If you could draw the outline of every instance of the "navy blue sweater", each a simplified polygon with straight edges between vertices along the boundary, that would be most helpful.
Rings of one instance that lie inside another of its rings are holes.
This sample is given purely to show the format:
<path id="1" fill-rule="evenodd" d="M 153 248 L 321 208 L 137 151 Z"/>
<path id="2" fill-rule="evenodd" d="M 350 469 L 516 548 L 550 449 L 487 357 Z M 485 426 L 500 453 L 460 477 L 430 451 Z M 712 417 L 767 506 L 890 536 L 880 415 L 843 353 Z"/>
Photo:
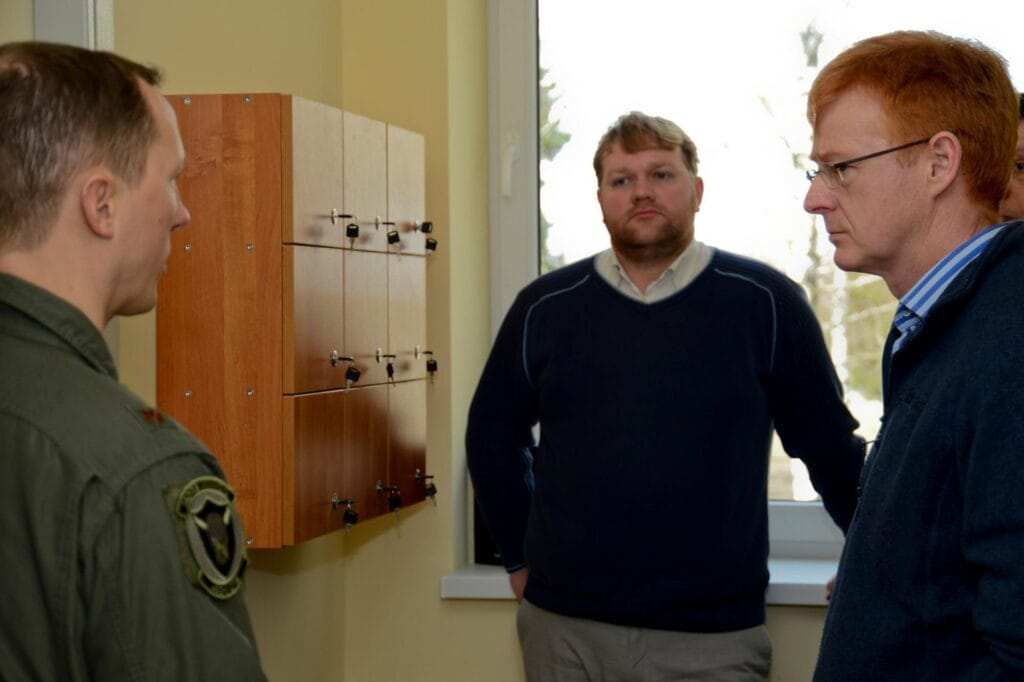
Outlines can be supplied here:
<path id="1" fill-rule="evenodd" d="M 863 491 L 845 547 L 836 588 L 828 614 L 816 679 L 825 682 L 929 680 L 958 681 L 1024 680 L 1024 401 L 1024 222 L 1011 225 L 947 287 L 920 330 L 891 357 L 892 334 L 884 352 L 885 414 L 882 431 L 865 468 Z"/>
<path id="2" fill-rule="evenodd" d="M 614 290 L 587 259 L 539 278 L 520 293 L 502 325 L 470 409 L 467 437 L 468 462 L 481 507 L 509 571 L 527 564 L 531 571 L 525 597 L 538 606 L 561 614 L 641 627 L 706 632 L 736 630 L 763 623 L 768 554 L 766 484 L 773 423 L 788 453 L 804 460 L 830 514 L 844 529 L 852 516 L 864 445 L 852 432 L 857 425 L 847 411 L 818 325 L 797 284 L 764 265 L 718 250 L 706 270 L 682 291 L 653 305 L 635 301 Z M 541 440 L 535 447 L 530 428 L 540 421 Z"/>

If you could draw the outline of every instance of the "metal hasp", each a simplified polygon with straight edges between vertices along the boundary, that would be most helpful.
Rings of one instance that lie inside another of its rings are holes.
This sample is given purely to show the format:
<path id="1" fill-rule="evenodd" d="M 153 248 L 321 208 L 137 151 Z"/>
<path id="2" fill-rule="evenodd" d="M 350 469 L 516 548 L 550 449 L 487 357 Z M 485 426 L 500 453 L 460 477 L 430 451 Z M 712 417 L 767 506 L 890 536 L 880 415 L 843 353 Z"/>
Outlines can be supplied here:
<path id="1" fill-rule="evenodd" d="M 416 468 L 414 475 L 414 479 L 418 481 L 423 481 L 425 488 L 424 487 L 425 496 L 430 499 L 436 507 L 436 498 L 438 491 L 436 486 L 433 481 L 434 475 L 424 474 L 420 469 Z"/>
<path id="2" fill-rule="evenodd" d="M 331 500 L 332 510 L 337 510 L 344 505 L 342 513 L 342 519 L 346 532 L 359 521 L 359 514 L 355 511 L 354 507 L 356 500 L 351 498 L 341 499 L 337 493 L 333 493 Z"/>

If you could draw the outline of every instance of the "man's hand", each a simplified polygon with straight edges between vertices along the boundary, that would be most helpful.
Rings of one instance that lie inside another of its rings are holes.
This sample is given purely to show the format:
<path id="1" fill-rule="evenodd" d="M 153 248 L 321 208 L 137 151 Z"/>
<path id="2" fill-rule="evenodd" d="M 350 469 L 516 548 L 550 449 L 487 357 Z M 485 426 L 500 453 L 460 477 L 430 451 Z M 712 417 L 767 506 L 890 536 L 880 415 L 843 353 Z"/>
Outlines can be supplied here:
<path id="1" fill-rule="evenodd" d="M 826 596 L 825 594 L 826 601 L 830 602 L 834 591 L 837 577 L 838 576 L 834 574 L 828 581 L 826 585 Z"/>
<path id="2" fill-rule="evenodd" d="M 524 592 L 529 576 L 529 567 L 524 567 L 509 574 L 510 585 L 517 601 L 522 601 Z"/>

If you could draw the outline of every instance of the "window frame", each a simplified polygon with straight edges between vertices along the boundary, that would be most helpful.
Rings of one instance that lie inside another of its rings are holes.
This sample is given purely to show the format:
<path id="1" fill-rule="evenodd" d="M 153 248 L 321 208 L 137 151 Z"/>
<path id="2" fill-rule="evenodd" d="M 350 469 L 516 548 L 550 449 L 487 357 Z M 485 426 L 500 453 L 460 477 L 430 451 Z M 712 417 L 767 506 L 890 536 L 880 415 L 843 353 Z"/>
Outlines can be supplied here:
<path id="1" fill-rule="evenodd" d="M 539 211 L 538 58 L 538 0 L 488 0 L 489 39 L 490 264 L 491 333 L 493 337 L 520 289 L 539 275 Z M 769 531 L 772 557 L 791 559 L 836 559 L 842 550 L 843 536 L 819 502 L 769 501 Z"/>

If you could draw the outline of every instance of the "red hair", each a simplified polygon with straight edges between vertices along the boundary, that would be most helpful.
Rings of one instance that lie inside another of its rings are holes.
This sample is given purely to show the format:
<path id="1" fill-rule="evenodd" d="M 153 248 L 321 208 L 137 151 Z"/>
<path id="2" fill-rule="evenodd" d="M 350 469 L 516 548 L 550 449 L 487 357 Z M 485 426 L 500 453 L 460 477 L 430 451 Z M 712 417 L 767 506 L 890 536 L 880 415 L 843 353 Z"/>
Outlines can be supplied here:
<path id="1" fill-rule="evenodd" d="M 962 147 L 961 169 L 971 198 L 991 210 L 997 210 L 1009 179 L 1015 157 L 1018 117 L 1018 96 L 1010 81 L 1004 59 L 994 51 L 975 41 L 956 39 L 937 32 L 900 31 L 862 40 L 839 55 L 820 72 L 809 93 L 807 115 L 813 127 L 820 112 L 846 91 L 856 87 L 866 88 L 881 98 L 895 141 L 916 139 L 947 130 L 956 135 Z"/>

